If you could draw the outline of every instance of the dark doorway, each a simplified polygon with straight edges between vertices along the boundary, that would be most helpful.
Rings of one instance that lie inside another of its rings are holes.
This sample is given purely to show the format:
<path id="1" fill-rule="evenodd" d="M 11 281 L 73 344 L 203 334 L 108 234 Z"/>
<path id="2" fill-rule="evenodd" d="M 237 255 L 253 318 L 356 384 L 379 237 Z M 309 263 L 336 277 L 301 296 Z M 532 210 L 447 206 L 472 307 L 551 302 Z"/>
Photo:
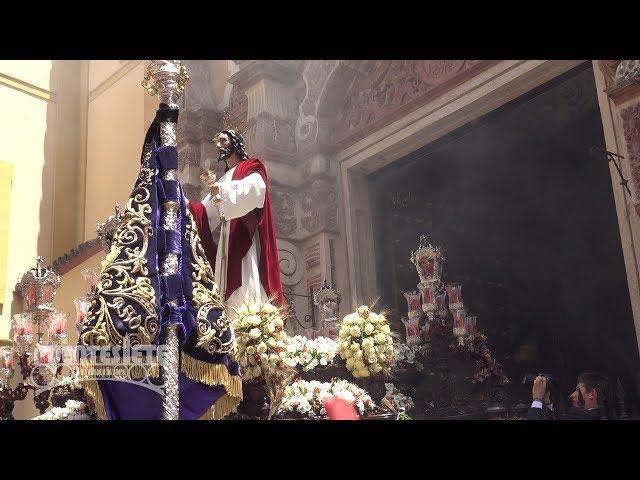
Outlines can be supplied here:
<path id="1" fill-rule="evenodd" d="M 608 162 L 589 156 L 591 145 L 605 146 L 592 68 L 585 64 L 371 176 L 378 286 L 382 304 L 395 310 L 397 318 L 408 310 L 401 291 L 414 289 L 419 280 L 408 254 L 418 246 L 418 237 L 424 233 L 432 244 L 444 247 L 447 258 L 445 280 L 462 282 L 465 305 L 478 316 L 478 327 L 486 332 L 497 358 L 504 364 L 515 384 L 525 372 L 547 371 L 560 377 L 567 394 L 580 370 L 595 369 L 621 379 L 632 403 L 636 403 L 633 377 L 638 368 L 638 352 Z M 527 392 L 515 386 L 514 395 L 526 400 Z"/>

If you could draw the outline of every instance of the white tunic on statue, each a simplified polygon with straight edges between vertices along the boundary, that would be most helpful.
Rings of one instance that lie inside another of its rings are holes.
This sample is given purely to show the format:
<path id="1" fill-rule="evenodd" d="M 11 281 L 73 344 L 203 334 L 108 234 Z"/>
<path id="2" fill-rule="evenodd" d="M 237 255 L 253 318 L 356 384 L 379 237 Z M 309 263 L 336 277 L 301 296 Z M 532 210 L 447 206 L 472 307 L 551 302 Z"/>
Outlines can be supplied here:
<path id="1" fill-rule="evenodd" d="M 256 208 L 263 208 L 265 200 L 266 186 L 262 176 L 258 173 L 253 173 L 240 180 L 231 180 L 236 167 L 233 167 L 215 183 L 219 188 L 219 198 L 221 202 L 215 205 L 210 194 L 206 196 L 202 202 L 206 209 L 210 228 L 215 240 L 217 230 L 220 226 L 220 213 L 224 214 L 226 221 L 224 226 L 227 242 L 225 254 L 228 260 L 229 228 L 231 220 L 245 215 Z M 226 303 L 229 319 L 236 319 L 235 311 L 252 299 L 263 303 L 269 298 L 260 282 L 259 271 L 260 245 L 258 229 L 256 229 L 250 249 L 242 259 L 241 266 L 242 278 L 242 284 L 230 297 Z M 223 255 L 222 230 L 217 239 L 217 246 L 216 263 L 214 273 L 216 283 L 221 290 L 223 288 L 221 263 Z M 226 284 L 226 271 L 224 284 Z"/>

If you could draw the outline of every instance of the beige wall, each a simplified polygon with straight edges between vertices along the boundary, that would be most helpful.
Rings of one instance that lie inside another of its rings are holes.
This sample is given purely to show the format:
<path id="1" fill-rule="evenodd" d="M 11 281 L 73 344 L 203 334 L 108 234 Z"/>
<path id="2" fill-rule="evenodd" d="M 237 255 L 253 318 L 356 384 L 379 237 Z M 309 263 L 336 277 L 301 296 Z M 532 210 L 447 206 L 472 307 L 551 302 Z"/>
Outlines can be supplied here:
<path id="1" fill-rule="evenodd" d="M 155 111 L 156 99 L 150 99 L 140 84 L 144 74 L 145 63 L 140 61 L 89 61 L 89 82 L 90 88 L 87 121 L 87 154 L 84 229 L 84 240 L 95 238 L 96 223 L 103 220 L 114 212 L 114 202 L 125 203 L 138 174 L 140 153 L 149 118 L 147 111 Z"/>
<path id="2" fill-rule="evenodd" d="M 0 160 L 14 165 L 10 204 L 7 265 L 6 270 L 5 300 L 0 317 L 0 339 L 9 336 L 11 314 L 21 310 L 23 303 L 13 296 L 13 289 L 23 272 L 35 265 L 35 257 L 42 254 L 47 264 L 78 243 L 75 212 L 80 208 L 75 193 L 78 184 L 79 130 L 81 67 L 81 61 L 0 61 L 0 103 L 2 110 L 0 117 Z"/>
<path id="3" fill-rule="evenodd" d="M 52 61 L 32 61 L 28 62 L 0 61 L 0 74 L 3 81 L 0 85 L 0 103 L 2 110 L 0 117 L 0 160 L 14 165 L 10 207 L 8 249 L 5 294 L 6 303 L 3 307 L 0 319 L 0 338 L 8 338 L 11 314 L 21 307 L 20 302 L 12 300 L 12 293 L 16 282 L 24 271 L 35 265 L 35 258 L 39 254 L 51 259 L 53 210 L 52 206 L 53 176 L 45 173 L 51 171 L 49 164 L 54 161 L 55 111 L 56 106 L 52 98 Z"/>

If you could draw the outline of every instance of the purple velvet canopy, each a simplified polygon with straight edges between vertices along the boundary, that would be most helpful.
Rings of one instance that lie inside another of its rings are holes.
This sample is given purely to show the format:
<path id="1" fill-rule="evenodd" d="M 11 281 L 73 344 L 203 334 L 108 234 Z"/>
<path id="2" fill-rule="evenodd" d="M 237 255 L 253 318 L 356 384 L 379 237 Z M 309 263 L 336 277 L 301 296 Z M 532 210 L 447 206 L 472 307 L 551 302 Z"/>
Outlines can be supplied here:
<path id="1" fill-rule="evenodd" d="M 169 121 L 177 123 L 177 111 L 161 105 L 147 133 L 141 157 L 140 173 L 126 205 L 109 253 L 103 262 L 99 282 L 78 344 L 85 347 L 161 345 L 165 328 L 170 324 L 178 325 L 180 348 L 180 419 L 221 418 L 235 408 L 242 398 L 240 367 L 233 357 L 235 350 L 235 338 L 226 318 L 211 268 L 204 253 L 195 223 L 188 208 L 180 183 L 175 178 L 163 176 L 164 171 L 178 169 L 178 153 L 175 146 L 160 146 L 160 123 Z M 96 360 L 80 364 L 85 391 L 92 400 L 98 417 L 105 419 L 162 419 L 162 395 L 135 377 L 133 382 L 96 375 Z M 160 264 L 169 252 L 175 254 L 178 260 L 177 274 L 162 274 Z M 162 218 L 162 207 L 167 201 L 177 204 L 173 227 L 168 229 Z M 150 384 L 160 384 L 162 367 L 156 364 L 146 370 Z"/>

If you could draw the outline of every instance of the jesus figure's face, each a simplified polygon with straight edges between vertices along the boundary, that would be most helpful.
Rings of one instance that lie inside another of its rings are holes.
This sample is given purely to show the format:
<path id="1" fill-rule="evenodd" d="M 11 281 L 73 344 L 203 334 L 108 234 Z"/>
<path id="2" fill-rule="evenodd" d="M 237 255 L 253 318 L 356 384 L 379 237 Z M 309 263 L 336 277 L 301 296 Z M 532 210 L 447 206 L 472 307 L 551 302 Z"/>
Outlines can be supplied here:
<path id="1" fill-rule="evenodd" d="M 222 132 L 217 135 L 216 140 L 216 146 L 218 150 L 219 154 L 218 161 L 223 161 L 227 159 L 232 155 L 234 151 L 231 139 L 228 134 Z"/>

